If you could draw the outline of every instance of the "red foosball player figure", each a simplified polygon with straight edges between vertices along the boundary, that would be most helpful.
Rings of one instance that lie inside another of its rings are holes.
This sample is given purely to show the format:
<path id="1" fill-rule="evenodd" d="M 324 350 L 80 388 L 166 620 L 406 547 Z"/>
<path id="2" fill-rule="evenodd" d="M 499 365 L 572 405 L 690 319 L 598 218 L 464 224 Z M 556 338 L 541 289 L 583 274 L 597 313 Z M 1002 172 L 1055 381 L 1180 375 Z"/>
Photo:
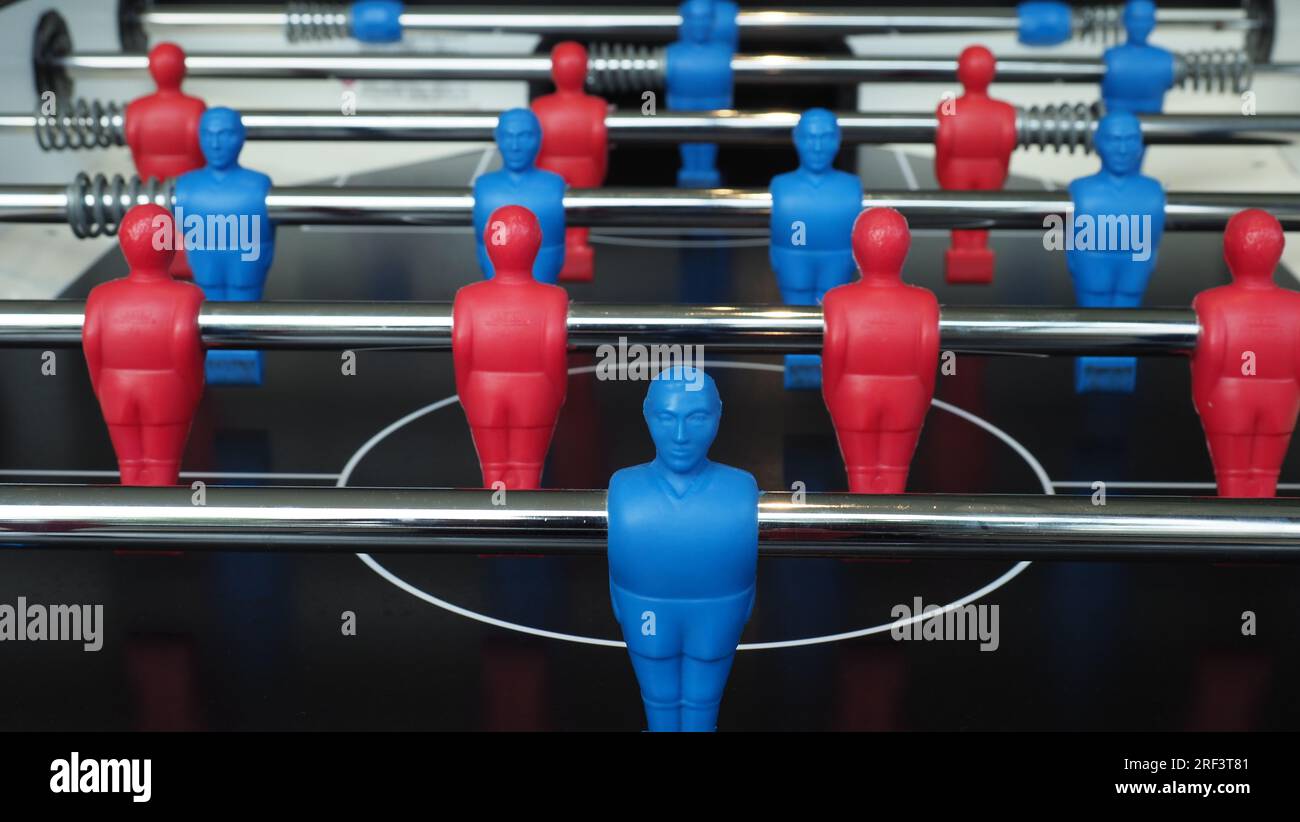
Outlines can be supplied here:
<path id="1" fill-rule="evenodd" d="M 859 215 L 852 229 L 853 256 L 862 274 L 860 281 L 832 288 L 824 297 L 823 395 L 837 433 L 852 493 L 903 494 L 909 466 L 933 394 L 939 353 L 939 305 L 929 289 L 903 284 L 900 273 L 910 245 L 910 234 L 905 217 L 891 208 L 871 208 Z"/>
<path id="2" fill-rule="evenodd" d="M 937 110 L 936 153 L 936 176 L 942 188 L 949 190 L 998 190 L 1004 185 L 1008 173 L 1011 153 L 1017 145 L 1016 110 L 1011 104 L 991 98 L 987 91 L 994 76 L 996 63 L 993 54 L 983 46 L 970 46 L 959 57 L 958 76 L 965 92 L 954 100 L 944 100 Z M 980 229 L 952 230 L 952 244 L 945 257 L 946 280 L 950 283 L 991 283 L 994 271 L 994 254 L 988 247 L 988 231 Z"/>
<path id="3" fill-rule="evenodd" d="M 571 188 L 598 188 L 605 180 L 608 161 L 608 143 L 605 120 L 609 105 L 604 98 L 584 93 L 588 61 L 586 49 L 576 42 L 561 42 L 551 50 L 552 76 L 557 91 L 538 97 L 530 106 L 542 126 L 542 142 L 536 161 L 537 167 L 560 174 Z M 560 281 L 592 281 L 595 250 L 588 244 L 589 228 L 567 228 L 565 262 L 559 277 Z"/>
<path id="4" fill-rule="evenodd" d="M 526 490 L 539 488 L 542 468 L 567 390 L 567 294 L 562 287 L 536 282 L 531 271 L 541 240 L 541 227 L 532 212 L 520 206 L 505 206 L 490 214 L 483 239 L 495 271 L 494 278 L 459 288 L 453 306 L 453 355 L 458 395 L 466 414 L 480 462 L 485 488 L 500 482 L 509 490 Z"/>
<path id="5" fill-rule="evenodd" d="M 119 242 L 129 266 L 128 276 L 96 286 L 87 298 L 82 338 L 92 386 L 100 404 L 117 457 L 123 485 L 164 486 L 177 484 L 182 455 L 204 384 L 204 353 L 197 321 L 204 294 L 195 284 L 173 280 L 168 270 L 173 255 L 169 245 L 154 242 L 156 237 L 173 230 L 171 213 L 158 205 L 135 206 L 125 215 L 119 230 Z"/>
<path id="6" fill-rule="evenodd" d="M 136 99 L 127 106 L 125 117 L 126 138 L 139 176 L 143 179 L 170 179 L 204 166 L 205 162 L 199 143 L 199 121 L 206 109 L 204 100 L 183 93 L 180 86 L 185 74 L 185 52 L 173 43 L 160 43 L 149 52 L 149 70 L 157 88 L 156 92 Z M 188 279 L 193 279 L 182 247 L 173 258 L 172 275 Z"/>
<path id="7" fill-rule="evenodd" d="M 1285 240 L 1279 221 L 1266 211 L 1251 209 L 1236 214 L 1227 224 L 1223 252 L 1234 282 L 1199 293 L 1192 302 L 1201 330 L 1191 364 L 1194 403 L 1203 423 L 1220 497 L 1275 497 L 1278 477 L 1300 409 L 1300 294 L 1277 286 L 1272 277 L 1281 257 Z"/>

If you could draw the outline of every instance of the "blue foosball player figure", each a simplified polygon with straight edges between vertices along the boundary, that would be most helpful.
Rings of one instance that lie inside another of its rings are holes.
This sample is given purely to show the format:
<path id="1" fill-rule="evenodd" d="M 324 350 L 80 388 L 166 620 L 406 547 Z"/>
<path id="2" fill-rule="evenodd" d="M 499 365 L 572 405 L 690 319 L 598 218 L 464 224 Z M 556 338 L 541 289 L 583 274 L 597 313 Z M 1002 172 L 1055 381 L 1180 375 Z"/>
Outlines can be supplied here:
<path id="1" fill-rule="evenodd" d="M 1123 21 L 1128 36 L 1125 43 L 1107 49 L 1103 58 L 1105 69 L 1101 90 L 1106 112 L 1160 113 L 1163 108 L 1164 97 L 1175 81 L 1175 58 L 1171 52 L 1147 42 L 1156 22 L 1156 6 L 1151 0 L 1128 0 L 1123 12 Z"/>
<path id="2" fill-rule="evenodd" d="M 718 429 L 722 405 L 714 381 L 701 369 L 676 365 L 652 380 L 642 410 L 657 452 L 654 461 L 620 470 L 611 478 L 607 504 L 610 589 L 613 612 L 621 628 L 641 691 L 649 731 L 713 731 L 736 648 L 752 610 L 755 596 L 758 530 L 757 509 L 759 492 L 754 477 L 746 471 L 709 461 L 707 455 Z"/>
<path id="3" fill-rule="evenodd" d="M 675 111 L 700 111 L 732 108 L 733 103 L 733 76 L 731 64 L 735 45 L 713 39 L 716 15 L 713 3 L 708 0 L 687 0 L 680 6 L 681 24 L 678 40 L 668 46 L 666 57 L 666 88 L 668 109 Z M 677 178 L 677 186 L 692 188 L 712 188 L 720 185 L 720 175 L 716 167 L 717 144 L 692 143 L 679 146 L 682 162 Z"/>
<path id="4" fill-rule="evenodd" d="M 800 163 L 796 170 L 775 176 L 771 182 L 770 261 L 786 305 L 819 305 L 828 289 L 850 282 L 856 271 L 851 248 L 852 226 L 862 209 L 863 191 L 859 176 L 832 167 L 840 147 L 841 135 L 836 116 L 826 109 L 814 108 L 804 112 L 792 134 Z M 799 354 L 785 357 L 785 388 L 818 390 L 821 385 L 821 359 L 819 355 Z"/>
<path id="5" fill-rule="evenodd" d="M 533 275 L 538 282 L 556 284 L 565 261 L 565 218 L 563 201 L 566 185 L 562 175 L 536 167 L 535 161 L 541 145 L 541 125 L 535 114 L 527 108 L 514 108 L 500 114 L 494 136 L 504 166 L 501 170 L 481 175 L 474 183 L 473 223 L 479 262 L 486 278 L 493 278 L 494 271 L 486 246 L 484 233 L 490 216 L 499 208 L 512 205 L 525 207 L 536 216 L 542 231 L 542 242 L 534 262 Z"/>
<path id="6" fill-rule="evenodd" d="M 199 122 L 199 143 L 207 165 L 178 177 L 175 184 L 175 211 L 177 230 L 183 237 L 185 252 L 195 280 L 210 301 L 260 301 L 274 254 L 275 228 L 268 216 L 266 201 L 272 180 L 265 174 L 239 166 L 238 159 L 246 139 L 240 113 L 229 108 L 219 107 L 206 110 Z M 205 371 L 208 384 L 261 385 L 263 372 L 262 352 L 214 350 L 207 353 Z"/>
<path id="7" fill-rule="evenodd" d="M 1144 149 L 1139 120 L 1131 113 L 1108 114 L 1100 121 L 1094 140 L 1103 168 L 1096 174 L 1074 180 L 1069 187 L 1074 212 L 1066 261 L 1072 276 L 1078 304 L 1084 307 L 1138 308 L 1157 260 L 1157 253 L 1164 226 L 1166 197 L 1159 180 L 1140 174 Z M 1083 357 L 1076 360 L 1076 391 L 1132 392 L 1136 377 L 1136 358 Z"/>

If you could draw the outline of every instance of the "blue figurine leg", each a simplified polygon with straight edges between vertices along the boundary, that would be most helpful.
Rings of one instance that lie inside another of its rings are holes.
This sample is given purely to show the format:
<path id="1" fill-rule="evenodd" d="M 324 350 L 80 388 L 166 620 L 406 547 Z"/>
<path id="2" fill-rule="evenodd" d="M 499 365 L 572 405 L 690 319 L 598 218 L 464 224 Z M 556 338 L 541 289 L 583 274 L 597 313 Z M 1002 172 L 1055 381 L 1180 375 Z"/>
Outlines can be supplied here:
<path id="1" fill-rule="evenodd" d="M 630 658 L 641 692 L 646 714 L 648 730 L 652 732 L 676 732 L 682 730 L 681 688 L 682 674 L 681 656 L 656 659 L 630 653 Z"/>
<path id="2" fill-rule="evenodd" d="M 557 245 L 541 247 L 535 260 L 533 270 L 534 278 L 539 282 L 549 284 L 556 284 L 565 261 L 565 244 L 562 242 Z"/>
<path id="3" fill-rule="evenodd" d="M 692 143 L 679 146 L 682 164 L 677 176 L 677 186 L 685 188 L 714 188 L 720 186 L 720 174 L 716 167 L 718 148 L 716 144 Z"/>
<path id="4" fill-rule="evenodd" d="M 788 305 L 815 305 L 817 300 L 818 253 L 804 249 L 774 246 L 770 250 L 770 260 L 775 271 L 783 302 Z M 818 390 L 821 385 L 820 372 L 821 360 L 819 355 L 807 354 L 791 354 L 784 357 L 784 386 L 786 390 Z"/>
<path id="5" fill-rule="evenodd" d="M 1071 267 L 1078 303 L 1083 307 L 1120 307 L 1120 288 L 1125 276 L 1135 264 L 1126 255 L 1102 252 L 1081 252 Z M 1075 363 L 1075 381 L 1076 393 L 1100 392 L 1121 393 L 1133 393 L 1136 381 L 1136 357 L 1079 357 Z M 1146 275 L 1142 275 L 1144 286 Z"/>
<path id="6" fill-rule="evenodd" d="M 734 658 L 734 653 L 724 658 L 713 660 L 699 660 L 688 656 L 684 657 L 681 674 L 682 690 L 681 729 L 685 732 L 712 732 L 716 730 L 719 708 Z"/>

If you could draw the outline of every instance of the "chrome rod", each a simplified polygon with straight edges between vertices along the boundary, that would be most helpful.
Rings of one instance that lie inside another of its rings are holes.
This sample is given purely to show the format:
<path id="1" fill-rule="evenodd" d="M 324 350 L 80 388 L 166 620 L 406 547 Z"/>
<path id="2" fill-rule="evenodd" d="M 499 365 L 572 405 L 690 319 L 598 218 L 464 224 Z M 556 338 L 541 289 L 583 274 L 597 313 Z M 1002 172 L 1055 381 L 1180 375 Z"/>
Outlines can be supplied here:
<path id="1" fill-rule="evenodd" d="M 385 54 L 287 54 L 187 54 L 186 62 L 187 77 L 210 78 L 313 79 L 334 77 L 360 79 L 503 80 L 547 81 L 550 77 L 549 55 L 450 55 L 428 56 Z M 956 76 L 956 58 L 871 58 L 793 55 L 734 55 L 731 65 L 736 83 L 807 82 L 855 82 L 884 79 L 905 79 L 921 81 L 953 81 Z M 1005 82 L 1099 82 L 1105 66 L 1095 59 L 1057 59 L 1049 60 L 1008 59 L 998 61 L 998 80 Z M 105 53 L 76 53 L 50 59 L 49 66 L 79 76 L 146 72 L 148 59 L 145 55 Z M 593 62 L 590 70 L 598 74 L 617 69 Z"/>
<path id="2" fill-rule="evenodd" d="M 189 487 L 163 488 L 104 486 L 0 485 L 0 539 L 6 548 L 174 548 L 233 551 L 355 551 L 431 553 L 603 554 L 606 522 L 605 491 L 510 491 L 502 506 L 490 490 L 426 490 L 258 487 L 208 487 L 203 505 L 194 505 Z M 767 555 L 799 556 L 1062 560 L 1300 561 L 1300 501 L 1292 499 L 1207 499 L 1172 497 L 1109 497 L 1105 506 L 1093 505 L 1090 496 L 808 494 L 802 503 L 792 502 L 789 492 L 765 492 L 758 504 L 760 552 Z"/>
<path id="3" fill-rule="evenodd" d="M 596 227 L 767 227 L 772 202 L 768 191 L 760 189 L 601 188 L 568 190 L 563 200 L 569 225 Z M 462 188 L 393 188 L 273 187 L 265 199 L 270 219 L 281 225 L 328 224 L 351 225 L 463 226 L 472 223 L 473 190 Z M 899 210 L 914 228 L 1050 229 L 1052 217 L 1071 218 L 1074 208 L 1067 192 L 980 191 L 878 191 L 865 194 L 863 208 L 886 206 Z M 84 228 L 96 223 L 112 234 L 117 219 L 132 206 L 154 201 L 165 206 L 175 201 L 167 187 L 152 191 L 136 178 L 106 180 L 102 176 L 70 186 L 13 186 L 0 188 L 0 223 L 65 222 Z M 1270 211 L 1288 231 L 1300 229 L 1300 194 L 1280 192 L 1170 192 L 1166 199 L 1165 226 L 1167 230 L 1220 231 L 1234 214 L 1249 207 Z"/>
<path id="4" fill-rule="evenodd" d="M 480 111 L 417 112 L 377 111 L 347 115 L 332 111 L 248 110 L 241 115 L 248 139 L 270 141 L 491 141 L 499 113 Z M 664 112 L 651 117 L 632 112 L 613 112 L 604 119 L 609 138 L 616 144 L 671 144 L 694 140 L 736 144 L 788 145 L 801 111 L 746 112 L 723 110 L 700 112 Z M 1251 145 L 1291 143 L 1300 131 L 1300 115 L 1152 114 L 1140 116 L 1146 144 L 1226 144 Z M 1078 146 L 1090 151 L 1097 118 L 1088 106 L 1052 106 L 1021 109 L 1018 120 L 1021 145 L 1045 148 Z M 932 143 L 938 126 L 934 113 L 862 113 L 845 111 L 836 113 L 843 142 L 852 144 Z M 56 126 L 68 132 L 82 124 L 83 118 L 69 114 L 52 115 L 0 114 L 0 131 L 29 131 Z M 125 145 L 125 117 L 118 115 L 99 124 L 109 139 L 97 145 Z"/>
<path id="5" fill-rule="evenodd" d="M 769 191 L 758 189 L 654 189 L 606 188 L 568 190 L 563 199 L 569 225 L 596 227 L 690 226 L 695 227 L 766 227 L 772 206 Z M 466 226 L 472 221 L 473 191 L 462 188 L 432 188 L 424 189 L 304 186 L 272 188 L 265 200 L 270 218 L 281 225 L 327 224 L 362 225 Z M 914 228 L 983 228 L 1044 230 L 1051 217 L 1070 218 L 1074 209 L 1067 192 L 975 191 L 880 191 L 865 194 L 862 207 L 888 206 L 899 210 Z M 111 224 L 132 206 L 153 201 L 166 206 L 174 201 L 169 189 L 151 193 L 134 178 L 111 185 L 101 177 L 92 184 L 62 186 L 11 186 L 0 189 L 0 223 L 67 222 L 81 225 L 109 218 Z M 1166 197 L 1166 230 L 1221 230 L 1232 215 L 1248 207 L 1271 211 L 1288 231 L 1300 229 L 1300 193 L 1174 192 Z"/>
<path id="6" fill-rule="evenodd" d="M 677 9 L 670 7 L 546 7 L 541 9 L 501 6 L 451 6 L 442 8 L 412 7 L 399 17 L 403 29 L 454 32 L 484 31 L 569 36 L 636 37 L 651 39 L 673 39 L 682 23 Z M 958 6 L 897 9 L 803 8 L 795 11 L 741 10 L 736 19 L 743 39 L 806 37 L 878 33 L 1015 32 L 1020 27 L 1014 7 L 971 7 Z M 155 8 L 143 12 L 140 21 L 148 34 L 162 36 L 189 28 L 217 28 L 236 31 L 284 29 L 290 25 L 290 9 L 272 5 L 199 5 Z M 1172 26 L 1223 29 L 1249 29 L 1262 25 L 1242 8 L 1157 9 L 1157 21 L 1162 30 Z M 345 5 L 323 4 L 321 24 L 345 28 L 349 22 Z M 1118 14 L 1120 4 L 1101 4 L 1096 8 Z M 1076 29 L 1084 26 L 1076 11 Z"/>
<path id="7" fill-rule="evenodd" d="M 1011 352 L 1059 355 L 1176 355 L 1190 352 L 1196 345 L 1199 329 L 1195 314 L 1185 309 L 1115 309 L 945 307 L 940 313 L 941 344 L 948 350 L 988 353 Z M 453 312 L 449 303 L 205 302 L 198 320 L 204 343 L 211 348 L 296 349 L 341 349 L 371 346 L 451 349 Z M 720 351 L 781 352 L 820 351 L 824 323 L 820 307 L 571 304 L 567 323 L 570 346 L 590 350 L 609 344 L 701 344 Z M 81 345 L 84 302 L 62 301 L 0 301 L 0 347 L 52 347 Z"/>

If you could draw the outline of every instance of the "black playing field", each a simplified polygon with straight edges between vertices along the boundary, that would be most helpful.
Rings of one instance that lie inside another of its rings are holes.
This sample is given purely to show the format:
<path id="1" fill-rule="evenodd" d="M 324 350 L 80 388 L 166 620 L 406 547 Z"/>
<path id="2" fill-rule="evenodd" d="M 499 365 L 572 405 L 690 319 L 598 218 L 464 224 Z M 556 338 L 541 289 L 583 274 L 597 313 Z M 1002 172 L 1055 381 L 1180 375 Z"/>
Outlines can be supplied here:
<path id="1" fill-rule="evenodd" d="M 177 557 L 16 550 L 0 553 L 0 602 L 103 604 L 102 649 L 88 653 L 75 643 L 8 643 L 0 657 L 0 727 L 11 729 L 639 729 L 643 710 L 625 653 L 604 644 L 617 636 L 601 559 L 351 555 L 192 553 Z M 867 562 L 773 559 L 760 562 L 758 600 L 744 642 L 761 645 L 738 654 L 719 722 L 719 729 L 1298 729 L 1300 717 L 1291 695 L 1300 687 L 1300 570 L 1293 566 L 1039 563 L 951 561 Z M 1180 358 L 1145 358 L 1136 394 L 1075 396 L 1069 358 L 960 356 L 956 375 L 941 377 L 909 480 L 912 492 L 1087 493 L 1101 480 L 1111 494 L 1211 494 L 1211 469 L 1190 397 L 1188 365 Z M 413 350 L 358 351 L 356 375 L 344 376 L 340 353 L 269 352 L 264 387 L 209 387 L 191 438 L 183 478 L 217 484 L 473 487 L 479 479 L 472 444 L 454 393 L 450 354 Z M 469 230 L 340 228 L 281 229 L 267 299 L 450 301 L 457 287 L 478 277 Z M 762 236 L 750 233 L 598 231 L 596 282 L 569 287 L 576 302 L 753 304 L 779 301 Z M 112 453 L 78 349 L 58 351 L 56 375 L 42 375 L 40 351 L 1 351 L 0 433 L 6 482 L 114 482 Z M 765 489 L 839 490 L 846 481 L 820 394 L 784 392 L 777 356 L 724 357 L 711 364 L 726 406 L 713 458 L 751 470 Z M 639 414 L 644 384 L 600 381 L 580 372 L 572 380 L 543 480 L 546 487 L 604 488 L 612 471 L 653 454 Z M 946 287 L 942 281 L 943 232 L 919 232 L 904 274 L 950 305 L 1068 305 L 1073 302 L 1063 254 L 1044 251 L 1037 232 L 994 234 L 998 282 L 992 287 Z M 942 605 L 973 596 L 998 608 L 997 644 L 892 639 L 887 629 L 895 605 Z M 1148 296 L 1151 306 L 1186 307 L 1197 290 L 1225 282 L 1219 235 L 1168 234 Z M 478 153 L 358 178 L 357 185 L 464 185 L 480 162 Z M 864 148 L 861 162 L 866 188 L 905 188 L 895 154 Z M 99 261 L 65 296 L 80 299 L 97 282 L 126 273 L 116 252 Z M 930 169 L 912 161 L 921 188 L 934 187 Z M 344 612 L 355 615 L 356 636 L 343 635 Z M 1283 484 L 1299 479 L 1293 458 L 1283 472 Z M 1242 635 L 1246 611 L 1254 613 L 1256 633 Z"/>

